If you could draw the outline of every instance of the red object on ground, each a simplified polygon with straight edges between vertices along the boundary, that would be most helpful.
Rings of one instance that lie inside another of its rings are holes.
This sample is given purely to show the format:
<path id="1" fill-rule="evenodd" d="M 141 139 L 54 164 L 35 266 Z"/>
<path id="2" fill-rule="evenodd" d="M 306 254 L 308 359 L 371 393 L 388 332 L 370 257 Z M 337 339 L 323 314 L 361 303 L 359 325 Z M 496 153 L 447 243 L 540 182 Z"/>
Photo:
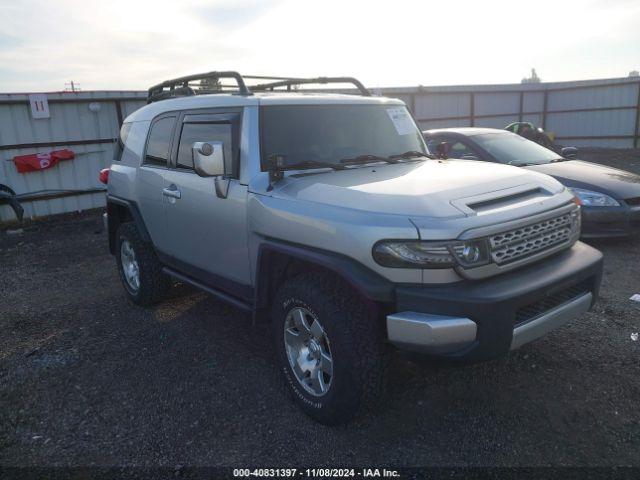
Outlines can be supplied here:
<path id="1" fill-rule="evenodd" d="M 42 170 L 50 168 L 56 165 L 59 161 L 75 159 L 75 154 L 73 151 L 66 149 L 45 153 L 16 156 L 12 159 L 19 173 L 24 173 Z"/>
<path id="2" fill-rule="evenodd" d="M 110 168 L 106 168 L 99 171 L 99 181 L 104 184 L 106 185 L 108 182 Z"/>

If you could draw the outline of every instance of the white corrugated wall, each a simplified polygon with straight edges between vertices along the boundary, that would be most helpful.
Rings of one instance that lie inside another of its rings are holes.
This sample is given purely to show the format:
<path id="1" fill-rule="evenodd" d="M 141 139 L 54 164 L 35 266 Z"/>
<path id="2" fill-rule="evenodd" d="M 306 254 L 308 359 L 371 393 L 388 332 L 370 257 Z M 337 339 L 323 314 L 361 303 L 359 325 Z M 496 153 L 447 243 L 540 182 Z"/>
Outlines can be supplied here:
<path id="1" fill-rule="evenodd" d="M 383 95 L 401 98 L 411 107 L 420 127 L 426 129 L 469 126 L 503 128 L 513 121 L 529 121 L 555 134 L 559 143 L 564 145 L 632 148 L 638 145 L 640 133 L 640 79 L 634 78 L 613 79 L 533 84 L 484 85 L 390 88 L 379 89 Z"/>
<path id="2" fill-rule="evenodd" d="M 475 126 L 501 128 L 514 121 L 529 121 L 557 135 L 559 144 L 580 146 L 629 147 L 638 146 L 640 131 L 640 80 L 632 78 L 529 84 L 388 88 L 379 89 L 383 95 L 402 98 L 412 110 L 421 129 L 464 126 Z M 102 187 L 97 178 L 99 170 L 109 166 L 120 121 L 145 104 L 146 92 L 110 91 L 102 92 L 48 93 L 51 117 L 47 119 L 32 119 L 27 94 L 0 94 L 0 183 L 8 185 L 19 194 L 51 190 L 82 190 Z M 41 216 L 104 206 L 104 193 L 92 193 L 24 203 L 26 217 Z M 77 154 L 76 160 L 62 162 L 49 170 L 23 174 L 17 172 L 12 160 L 15 155 L 45 152 L 69 147 Z M 15 219 L 12 208 L 0 205 L 0 221 Z M 90 110 L 89 106 L 94 101 L 101 106 L 97 112 Z"/>
<path id="3" fill-rule="evenodd" d="M 109 91 L 105 92 L 67 92 L 47 94 L 50 117 L 43 119 L 33 119 L 27 94 L 0 94 L 0 183 L 7 185 L 18 194 L 43 192 L 49 194 L 63 193 L 68 190 L 100 189 L 104 187 L 98 180 L 98 170 L 110 166 L 115 140 L 118 134 L 120 121 L 132 112 L 146 103 L 144 92 Z M 95 208 L 104 205 L 104 193 L 90 193 L 36 201 L 26 201 L 22 203 L 27 218 Z M 42 153 L 67 148 L 76 153 L 76 159 L 61 162 L 52 168 L 36 172 L 18 173 L 13 162 L 14 156 L 36 153 Z M 0 210 L 0 222 L 16 219 L 13 210 L 7 205 L 1 205 Z M 88 106 L 93 103 L 99 107 L 93 111 Z"/>

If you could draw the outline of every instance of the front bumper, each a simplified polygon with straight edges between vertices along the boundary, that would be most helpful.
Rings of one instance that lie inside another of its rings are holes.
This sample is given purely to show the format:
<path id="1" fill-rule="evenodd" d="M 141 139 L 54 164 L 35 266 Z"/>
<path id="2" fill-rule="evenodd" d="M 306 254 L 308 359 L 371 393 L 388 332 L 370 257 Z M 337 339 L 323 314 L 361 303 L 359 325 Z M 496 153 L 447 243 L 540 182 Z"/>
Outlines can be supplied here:
<path id="1" fill-rule="evenodd" d="M 602 273 L 602 253 L 578 241 L 572 248 L 535 264 L 495 277 L 480 281 L 462 281 L 454 284 L 430 286 L 404 285 L 396 287 L 396 313 L 387 317 L 388 339 L 401 350 L 460 361 L 482 361 L 502 355 L 566 323 L 590 308 L 597 297 Z"/>
<path id="2" fill-rule="evenodd" d="M 640 233 L 640 206 L 632 206 L 622 205 L 618 207 L 582 207 L 582 238 L 588 238 L 622 237 Z"/>

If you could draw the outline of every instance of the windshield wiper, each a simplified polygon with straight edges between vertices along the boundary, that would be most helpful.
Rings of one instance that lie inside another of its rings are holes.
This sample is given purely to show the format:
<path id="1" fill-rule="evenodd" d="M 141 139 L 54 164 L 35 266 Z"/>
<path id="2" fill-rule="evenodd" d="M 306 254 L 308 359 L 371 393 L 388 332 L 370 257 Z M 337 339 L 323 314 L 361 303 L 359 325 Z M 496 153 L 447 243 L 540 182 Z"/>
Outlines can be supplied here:
<path id="1" fill-rule="evenodd" d="M 425 157 L 431 159 L 435 159 L 436 157 L 430 154 L 424 152 L 413 150 L 412 150 L 399 154 L 390 155 L 389 158 L 394 159 L 408 159 L 420 157 Z"/>
<path id="2" fill-rule="evenodd" d="M 307 160 L 297 163 L 284 165 L 284 169 L 304 169 L 325 168 L 329 168 L 335 170 L 343 170 L 347 168 L 342 165 L 330 162 L 326 162 L 311 160 Z"/>
<path id="3" fill-rule="evenodd" d="M 350 158 L 345 158 L 340 160 L 340 163 L 343 164 L 355 165 L 375 162 L 398 163 L 393 159 L 388 157 L 384 157 L 376 155 L 367 154 L 365 155 L 360 155 L 356 157 Z"/>

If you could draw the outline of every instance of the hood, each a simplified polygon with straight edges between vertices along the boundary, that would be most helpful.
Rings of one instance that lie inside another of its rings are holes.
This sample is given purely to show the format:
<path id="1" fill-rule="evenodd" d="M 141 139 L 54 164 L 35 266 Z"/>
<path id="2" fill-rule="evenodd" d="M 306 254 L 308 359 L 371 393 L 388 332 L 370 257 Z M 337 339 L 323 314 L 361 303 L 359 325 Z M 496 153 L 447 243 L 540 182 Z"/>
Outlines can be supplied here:
<path id="1" fill-rule="evenodd" d="M 475 214 L 466 204 L 478 201 L 487 202 L 495 198 L 502 198 L 525 191 L 538 191 L 549 197 L 564 190 L 558 182 L 547 176 L 533 173 L 520 168 L 483 162 L 459 160 L 428 160 L 428 161 L 397 164 L 383 164 L 346 170 L 325 172 L 309 172 L 290 175 L 278 183 L 273 192 L 275 197 L 316 203 L 385 214 L 396 214 L 421 217 L 451 218 Z"/>
<path id="2" fill-rule="evenodd" d="M 573 160 L 541 165 L 534 165 L 523 167 L 529 170 L 546 174 L 554 177 L 566 186 L 584 188 L 601 192 L 618 199 L 624 199 L 640 197 L 640 176 L 626 171 L 584 161 Z"/>

